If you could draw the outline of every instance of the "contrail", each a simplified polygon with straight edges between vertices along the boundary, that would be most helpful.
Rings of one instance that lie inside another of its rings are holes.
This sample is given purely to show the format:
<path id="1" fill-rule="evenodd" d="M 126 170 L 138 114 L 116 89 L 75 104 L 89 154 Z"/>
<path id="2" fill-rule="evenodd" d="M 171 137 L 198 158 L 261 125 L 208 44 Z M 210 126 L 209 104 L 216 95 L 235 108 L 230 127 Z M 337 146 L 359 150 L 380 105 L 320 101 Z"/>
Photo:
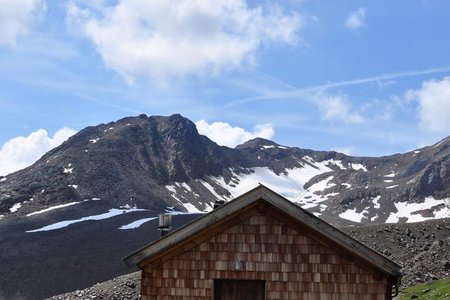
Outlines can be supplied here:
<path id="1" fill-rule="evenodd" d="M 242 99 L 230 102 L 224 106 L 227 107 L 245 103 L 277 98 L 290 98 L 314 92 L 324 91 L 324 90 L 341 87 L 364 84 L 384 80 L 412 77 L 430 74 L 441 73 L 450 71 L 450 66 L 445 67 L 420 70 L 405 71 L 390 73 L 369 77 L 323 84 L 309 87 L 298 88 L 283 82 L 287 87 L 291 87 L 291 89 L 287 91 L 283 91 L 267 93 L 263 95 L 252 97 Z M 279 82 L 283 81 L 275 79 Z"/>

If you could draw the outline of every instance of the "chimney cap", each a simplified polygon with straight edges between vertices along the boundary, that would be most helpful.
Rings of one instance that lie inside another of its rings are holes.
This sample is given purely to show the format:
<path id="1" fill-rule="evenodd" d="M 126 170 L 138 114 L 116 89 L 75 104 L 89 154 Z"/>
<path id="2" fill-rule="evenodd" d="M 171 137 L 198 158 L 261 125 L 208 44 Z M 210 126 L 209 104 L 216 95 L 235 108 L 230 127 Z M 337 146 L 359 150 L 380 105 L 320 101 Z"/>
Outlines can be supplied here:
<path id="1" fill-rule="evenodd" d="M 172 223 L 172 215 L 170 214 L 160 214 L 158 215 L 159 219 L 159 224 L 158 229 L 162 231 L 168 231 L 171 229 Z"/>
<path id="2" fill-rule="evenodd" d="M 227 202 L 225 200 L 217 199 L 216 199 L 213 205 L 213 210 L 214 210 L 218 208 Z"/>

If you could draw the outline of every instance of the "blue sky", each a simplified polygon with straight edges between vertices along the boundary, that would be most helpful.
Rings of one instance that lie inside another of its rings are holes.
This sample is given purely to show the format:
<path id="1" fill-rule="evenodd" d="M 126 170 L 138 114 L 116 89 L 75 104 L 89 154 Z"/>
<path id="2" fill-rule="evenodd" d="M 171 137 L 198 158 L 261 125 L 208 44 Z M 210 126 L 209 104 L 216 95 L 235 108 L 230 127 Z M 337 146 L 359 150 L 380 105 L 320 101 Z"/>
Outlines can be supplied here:
<path id="1" fill-rule="evenodd" d="M 65 127 L 74 129 L 62 131 L 67 135 L 86 127 L 132 115 L 166 115 L 180 113 L 195 122 L 202 120 L 199 129 L 220 143 L 232 146 L 246 139 L 259 135 L 270 138 L 281 144 L 319 150 L 337 150 L 360 156 L 378 156 L 407 151 L 436 142 L 450 134 L 450 77 L 450 3 L 446 1 L 279 1 L 135 0 L 97 1 L 0 0 L 0 146 L 0 164 L 16 164 L 31 159 L 64 138 L 64 133 L 58 138 L 53 135 Z M 29 134 L 45 129 L 32 139 Z"/>

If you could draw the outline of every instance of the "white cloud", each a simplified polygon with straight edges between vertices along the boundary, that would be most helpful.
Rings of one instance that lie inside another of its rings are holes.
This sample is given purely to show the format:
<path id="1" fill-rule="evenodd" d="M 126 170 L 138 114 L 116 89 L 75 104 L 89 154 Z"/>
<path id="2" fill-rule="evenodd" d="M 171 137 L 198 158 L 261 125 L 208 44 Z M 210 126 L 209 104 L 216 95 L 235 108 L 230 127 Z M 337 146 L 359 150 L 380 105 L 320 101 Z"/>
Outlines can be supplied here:
<path id="1" fill-rule="evenodd" d="M 345 25 L 349 28 L 353 30 L 356 30 L 360 28 L 365 26 L 365 21 L 367 13 L 367 9 L 363 7 L 361 7 L 356 10 L 351 12 L 345 23 Z"/>
<path id="2" fill-rule="evenodd" d="M 71 136 L 77 132 L 71 128 L 63 127 L 56 132 L 53 137 L 49 137 L 47 131 L 43 129 L 40 129 L 32 133 L 26 137 L 21 136 L 13 138 L 3 144 L 2 148 L 0 150 L 0 175 L 5 175 L 24 168 L 32 164 L 40 158 L 40 157 L 51 149 L 61 144 Z"/>
<path id="3" fill-rule="evenodd" d="M 43 0 L 0 0 L 0 45 L 15 45 L 18 38 L 27 34 L 33 24 L 45 9 L 45 4 Z"/>
<path id="4" fill-rule="evenodd" d="M 217 74 L 225 69 L 233 69 L 248 63 L 254 63 L 257 50 L 263 45 L 274 42 L 293 44 L 297 41 L 297 32 L 301 25 L 300 16 L 296 13 L 285 14 L 278 6 L 264 6 L 249 7 L 245 0 L 120 0 L 111 6 L 103 5 L 96 9 L 74 4 L 69 5 L 67 19 L 69 26 L 81 29 L 83 35 L 91 40 L 106 65 L 120 74 L 130 83 L 137 77 L 144 76 L 164 84 L 170 78 L 191 75 Z"/>
<path id="5" fill-rule="evenodd" d="M 242 128 L 238 127 L 233 127 L 227 123 L 223 122 L 215 122 L 210 124 L 204 120 L 200 120 L 195 123 L 200 134 L 204 135 L 220 145 L 231 147 L 241 144 L 251 139 L 258 137 L 270 139 L 274 136 L 274 130 L 272 124 L 262 124 L 254 126 L 253 131 L 249 132 Z"/>
<path id="6" fill-rule="evenodd" d="M 332 95 L 325 94 L 323 93 L 319 93 L 314 97 L 319 107 L 322 116 L 322 120 L 327 121 L 336 121 L 343 122 L 347 124 L 356 124 L 364 122 L 365 120 L 360 114 L 352 110 L 349 102 L 346 96 L 342 94 Z"/>
<path id="7" fill-rule="evenodd" d="M 417 101 L 419 105 L 419 115 L 421 126 L 426 130 L 434 132 L 449 133 L 450 131 L 450 120 L 449 116 L 450 108 L 450 77 L 445 77 L 441 80 L 430 80 L 422 83 L 422 87 L 416 90 L 410 90 L 406 92 L 406 100 L 411 101 Z"/>

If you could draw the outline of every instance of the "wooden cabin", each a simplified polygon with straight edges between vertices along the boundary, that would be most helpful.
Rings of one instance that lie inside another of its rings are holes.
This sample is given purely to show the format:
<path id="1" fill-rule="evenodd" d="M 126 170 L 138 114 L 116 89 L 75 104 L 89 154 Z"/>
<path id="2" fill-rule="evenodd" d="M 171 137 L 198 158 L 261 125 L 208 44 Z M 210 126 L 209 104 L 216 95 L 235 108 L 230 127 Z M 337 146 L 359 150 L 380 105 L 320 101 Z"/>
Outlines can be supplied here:
<path id="1" fill-rule="evenodd" d="M 262 185 L 254 189 L 137 251 L 124 259 L 129 266 L 136 265 L 142 270 L 141 295 L 143 300 L 160 299 L 256 300 L 263 299 L 346 300 L 377 300 L 392 299 L 393 291 L 397 290 L 401 276 L 401 266 L 349 236 L 266 187 Z"/>

